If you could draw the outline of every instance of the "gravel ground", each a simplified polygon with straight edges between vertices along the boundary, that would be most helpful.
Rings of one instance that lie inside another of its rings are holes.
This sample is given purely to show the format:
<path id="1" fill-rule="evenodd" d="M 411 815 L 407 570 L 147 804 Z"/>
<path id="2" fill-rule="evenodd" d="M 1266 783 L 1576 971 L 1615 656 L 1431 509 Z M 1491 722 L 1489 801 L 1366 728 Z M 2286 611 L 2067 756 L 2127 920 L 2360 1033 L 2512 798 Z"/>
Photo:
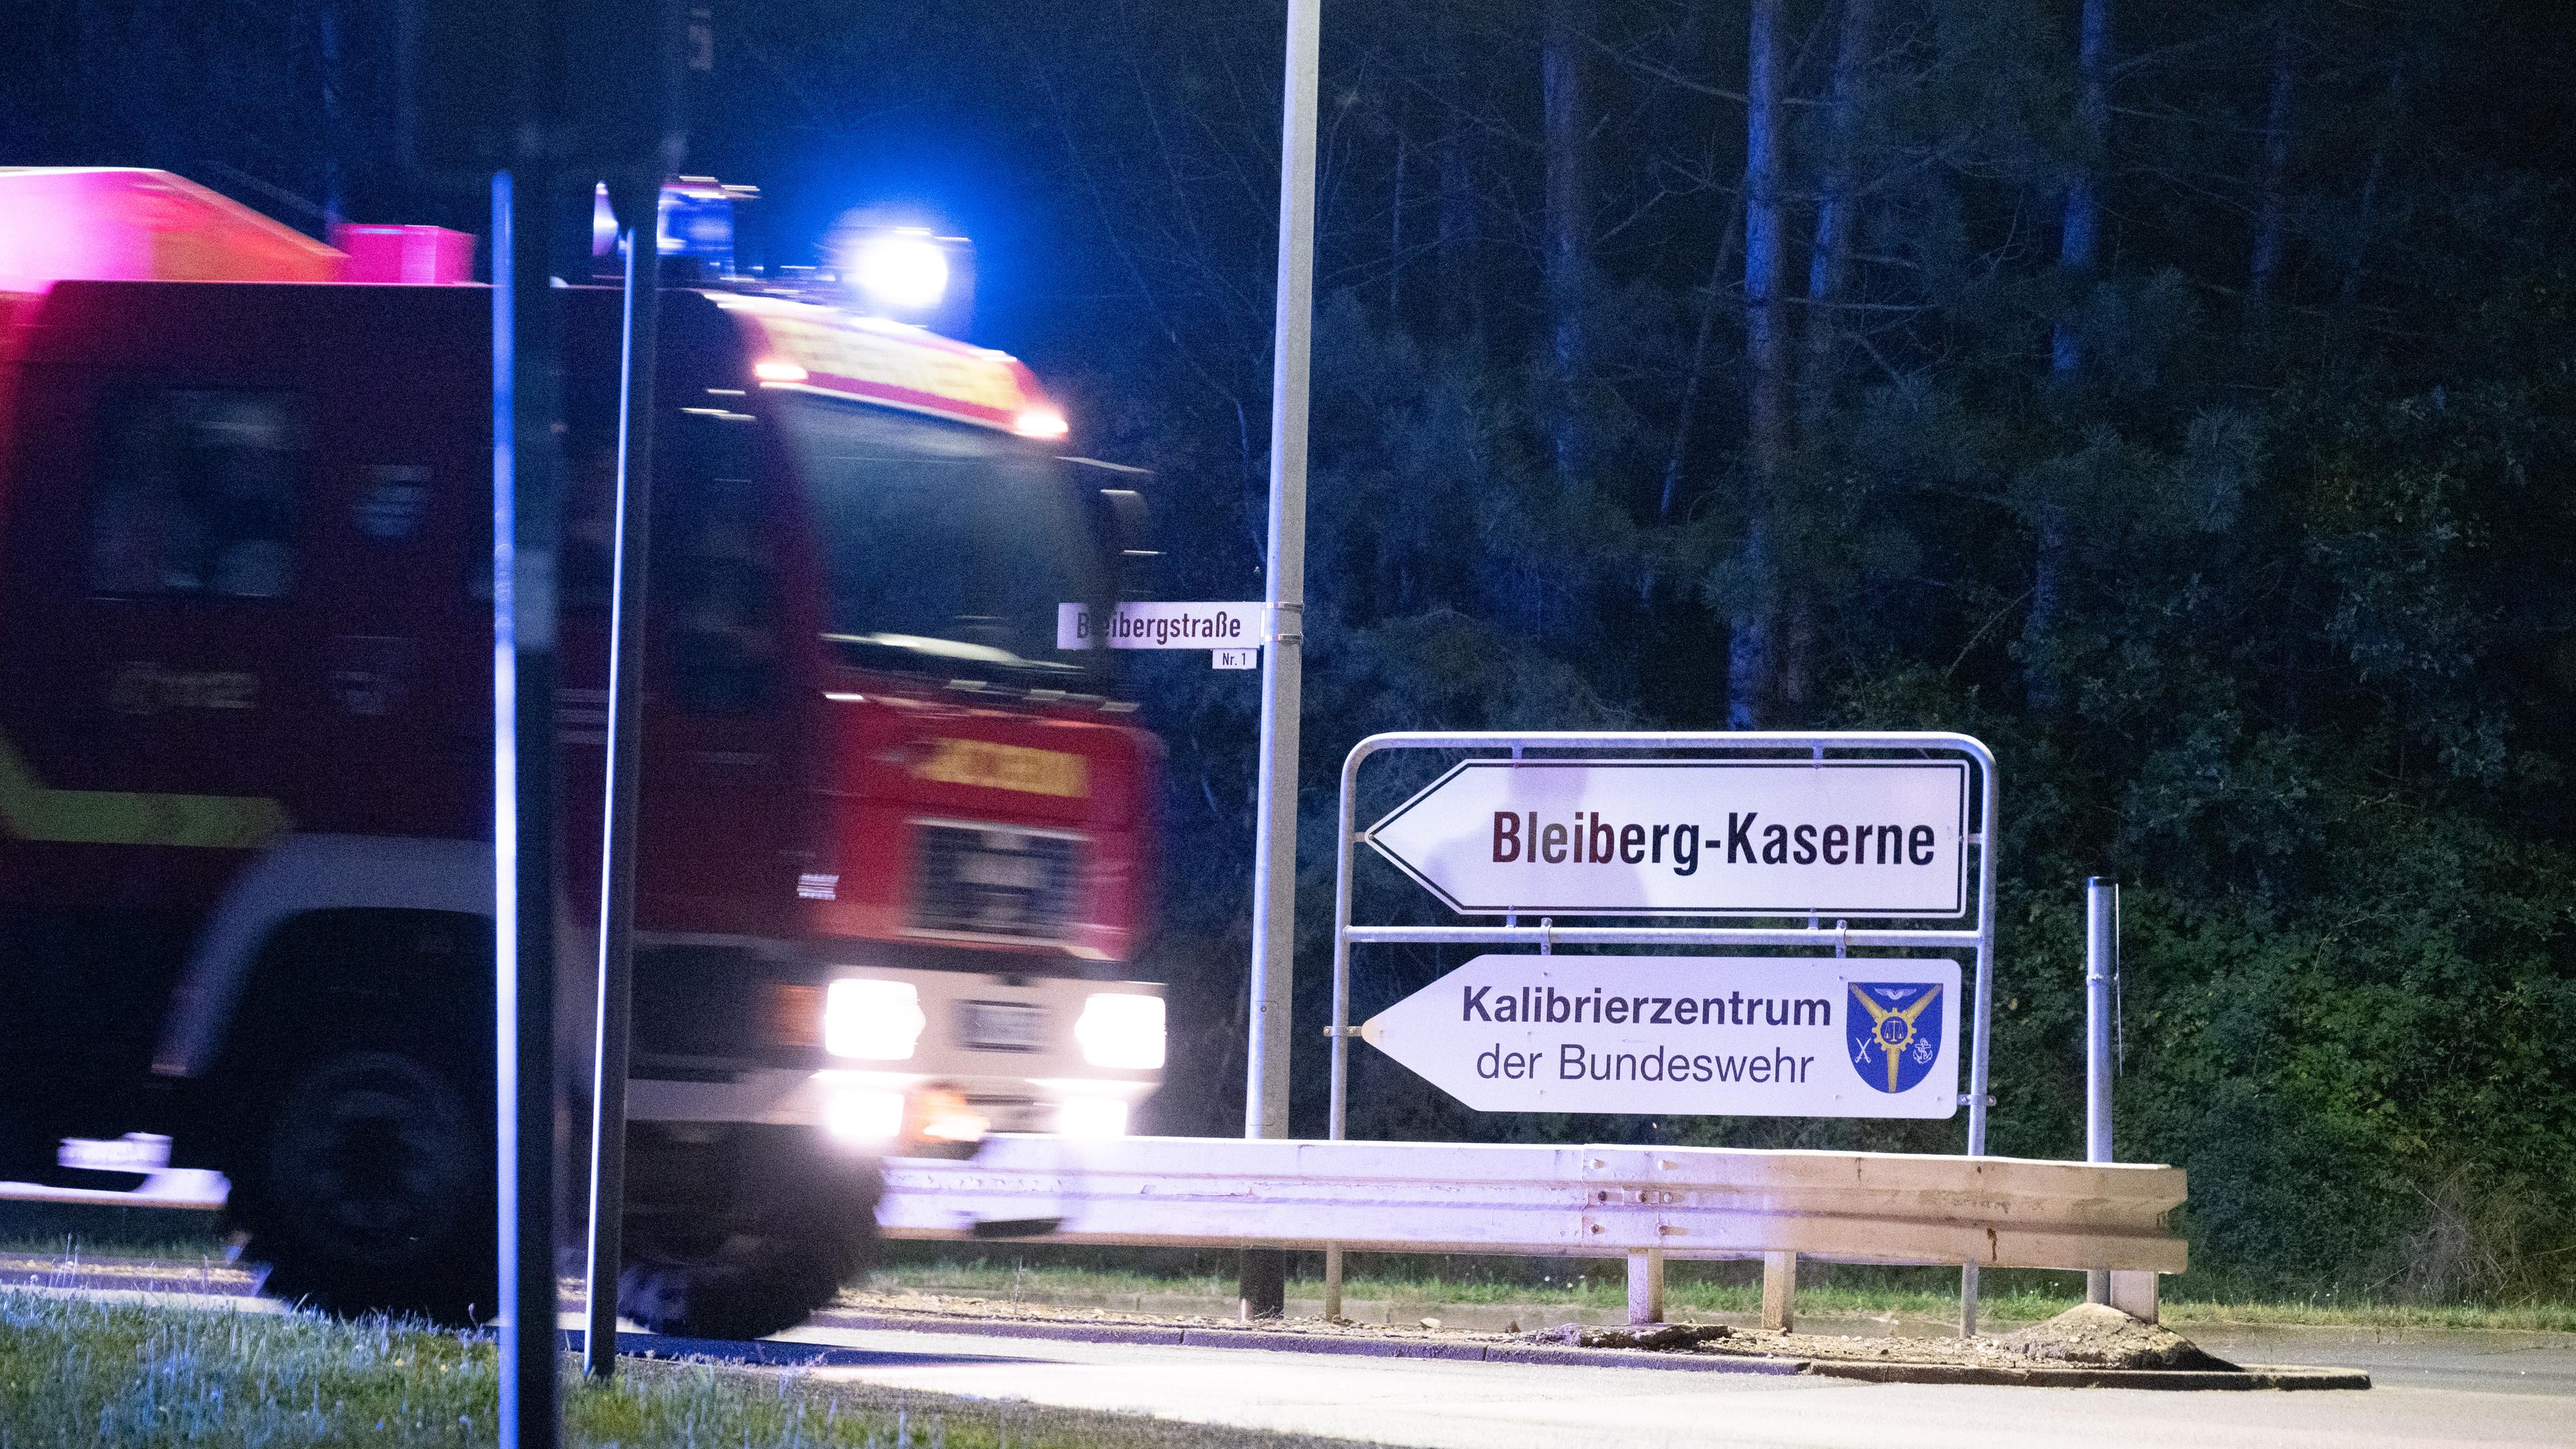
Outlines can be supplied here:
<path id="1" fill-rule="evenodd" d="M 1292 1317 L 1250 1326 L 1224 1317 L 1021 1303 L 987 1298 L 897 1291 L 844 1293 L 837 1308 L 860 1313 L 959 1324 L 993 1322 L 1252 1331 L 1329 1339 L 1537 1345 L 1744 1356 L 1794 1360 L 1987 1368 L 2082 1367 L 2169 1369 L 2232 1367 L 2201 1353 L 2172 1331 L 2139 1323 L 2114 1310 L 2089 1305 L 2010 1334 L 1972 1339 L 1781 1333 L 1719 1325 L 1663 1325 L 1641 1329 L 1566 1324 L 1500 1331 L 1452 1328 L 1435 1317 L 1408 1327 Z"/>

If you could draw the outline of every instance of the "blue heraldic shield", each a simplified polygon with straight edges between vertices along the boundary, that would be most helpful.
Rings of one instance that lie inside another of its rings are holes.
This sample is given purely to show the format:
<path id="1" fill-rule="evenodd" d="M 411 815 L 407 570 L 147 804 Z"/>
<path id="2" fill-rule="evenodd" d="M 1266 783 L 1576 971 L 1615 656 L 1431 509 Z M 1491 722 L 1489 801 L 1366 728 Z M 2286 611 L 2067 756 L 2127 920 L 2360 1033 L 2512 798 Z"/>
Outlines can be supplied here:
<path id="1" fill-rule="evenodd" d="M 1942 1035 L 1941 985 L 1934 983 L 1849 983 L 1854 1009 L 1847 1014 L 1847 1036 L 1853 1065 L 1860 1078 L 1875 1090 L 1893 1094 L 1909 1090 L 1921 1081 L 1940 1054 Z"/>

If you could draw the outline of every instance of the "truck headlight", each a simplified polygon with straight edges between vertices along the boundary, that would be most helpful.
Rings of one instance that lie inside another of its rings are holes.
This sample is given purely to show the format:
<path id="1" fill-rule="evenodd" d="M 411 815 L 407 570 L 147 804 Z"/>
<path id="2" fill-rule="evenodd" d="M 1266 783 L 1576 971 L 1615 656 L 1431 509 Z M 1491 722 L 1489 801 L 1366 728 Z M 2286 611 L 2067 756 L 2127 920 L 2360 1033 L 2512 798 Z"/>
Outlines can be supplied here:
<path id="1" fill-rule="evenodd" d="M 906 1102 L 903 1092 L 873 1088 L 853 1087 L 837 1090 L 826 1103 L 826 1128 L 833 1136 L 854 1143 L 890 1143 L 904 1126 Z"/>
<path id="2" fill-rule="evenodd" d="M 916 988 L 909 982 L 866 978 L 845 978 L 833 981 L 827 991 L 823 1015 L 824 1049 L 833 1056 L 872 1061 L 901 1061 L 911 1058 L 926 1024 Z"/>
<path id="3" fill-rule="evenodd" d="M 1118 1098 L 1078 1096 L 1065 1099 L 1059 1107 L 1058 1131 L 1062 1136 L 1080 1138 L 1113 1138 L 1125 1135 L 1129 1105 Z"/>
<path id="4" fill-rule="evenodd" d="M 1094 993 L 1088 999 L 1074 1029 L 1086 1062 L 1092 1066 L 1119 1069 L 1160 1069 L 1165 1063 L 1165 1007 L 1161 997 L 1128 993 Z"/>

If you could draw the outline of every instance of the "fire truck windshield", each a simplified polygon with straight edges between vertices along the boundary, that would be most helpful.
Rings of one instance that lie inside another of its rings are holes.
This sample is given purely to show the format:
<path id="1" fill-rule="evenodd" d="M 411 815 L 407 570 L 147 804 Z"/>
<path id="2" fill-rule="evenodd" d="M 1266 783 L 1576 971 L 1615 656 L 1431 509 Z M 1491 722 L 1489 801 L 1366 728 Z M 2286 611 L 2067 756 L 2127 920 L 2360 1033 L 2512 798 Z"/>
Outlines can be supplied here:
<path id="1" fill-rule="evenodd" d="M 808 395 L 780 395 L 782 421 L 811 499 L 829 584 L 831 636 L 859 661 L 872 667 L 952 673 L 979 665 L 1021 673 L 1078 674 L 1088 658 L 1055 651 L 1058 604 L 1105 599 L 1106 571 L 1093 527 L 1060 463 L 1025 441 L 991 431 Z"/>

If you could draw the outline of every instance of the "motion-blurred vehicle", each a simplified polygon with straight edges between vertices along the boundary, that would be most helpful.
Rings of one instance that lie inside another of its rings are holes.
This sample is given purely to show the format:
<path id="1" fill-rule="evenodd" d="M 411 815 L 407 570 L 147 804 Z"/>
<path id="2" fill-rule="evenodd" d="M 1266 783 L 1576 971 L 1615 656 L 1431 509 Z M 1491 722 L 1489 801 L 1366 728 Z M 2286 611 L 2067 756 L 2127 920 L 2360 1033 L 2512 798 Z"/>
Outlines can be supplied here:
<path id="1" fill-rule="evenodd" d="M 0 170 L 0 821 L 0 1179 L 73 1180 L 63 1141 L 166 1134 L 173 1164 L 218 1168 L 268 1292 L 335 1311 L 388 1310 L 470 1321 L 494 1302 L 492 315 L 488 289 L 469 283 L 470 238 L 429 228 L 353 228 L 331 249 L 166 172 Z M 1164 1064 L 1161 988 L 1130 979 L 1150 897 L 1158 746 L 1107 689 L 1107 653 L 1057 650 L 1059 605 L 1112 602 L 1135 498 L 1062 447 L 1065 422 L 1015 359 L 743 277 L 695 243 L 722 187 L 666 194 L 666 245 L 704 278 L 663 292 L 646 664 L 625 1308 L 663 1332 L 753 1337 L 805 1318 L 869 1255 L 885 1154 L 964 1150 L 992 1130 L 1119 1134 Z M 574 1108 L 586 1098 L 605 722 L 619 306 L 615 288 L 572 286 L 563 299 L 565 536 L 559 553 L 562 827 L 560 1058 Z"/>

